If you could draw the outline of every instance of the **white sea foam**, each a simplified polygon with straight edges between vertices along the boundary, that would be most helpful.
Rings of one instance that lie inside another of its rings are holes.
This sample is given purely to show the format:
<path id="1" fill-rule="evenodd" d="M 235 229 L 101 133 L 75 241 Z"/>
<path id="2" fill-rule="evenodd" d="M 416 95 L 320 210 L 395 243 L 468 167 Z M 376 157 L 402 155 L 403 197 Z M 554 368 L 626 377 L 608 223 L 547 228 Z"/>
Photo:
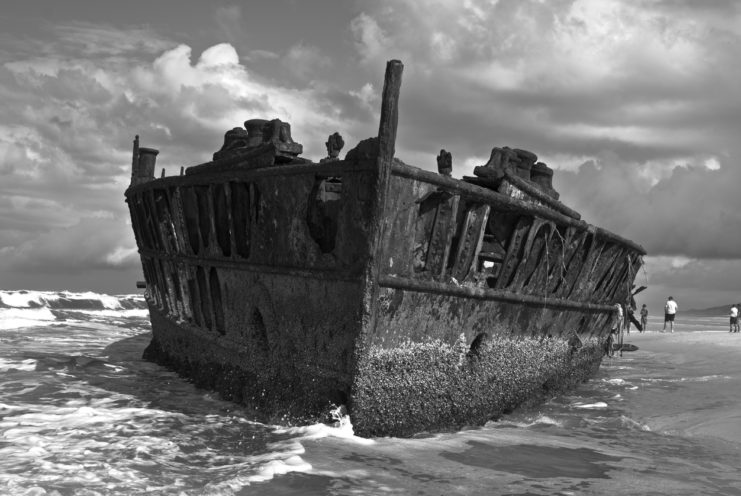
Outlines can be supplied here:
<path id="1" fill-rule="evenodd" d="M 49 294 L 35 291 L 0 291 L 0 302 L 6 306 L 20 308 L 28 308 L 34 306 L 43 306 L 44 295 Z"/>
<path id="2" fill-rule="evenodd" d="M 644 378 L 643 381 L 650 383 L 673 383 L 696 382 L 706 382 L 722 380 L 729 380 L 734 378 L 730 376 L 726 375 L 713 374 L 715 375 L 710 375 L 694 377 L 681 377 L 673 378 L 669 377 L 651 378 Z"/>
<path id="3" fill-rule="evenodd" d="M 275 442 L 268 445 L 270 452 L 260 455 L 252 456 L 240 464 L 232 465 L 230 469 L 236 469 L 240 475 L 221 481 L 208 484 L 205 489 L 205 494 L 223 494 L 229 491 L 236 491 L 251 484 L 267 481 L 277 476 L 293 472 L 313 473 L 313 467 L 301 457 L 305 452 L 303 442 L 326 438 L 337 438 L 347 440 L 355 444 L 368 445 L 376 444 L 374 440 L 355 436 L 349 416 L 345 415 L 337 415 L 334 426 L 321 423 L 304 426 L 290 427 L 274 426 L 272 431 L 276 434 L 292 436 L 289 440 Z"/>
<path id="4" fill-rule="evenodd" d="M 5 372 L 13 370 L 24 371 L 31 371 L 36 369 L 37 361 L 33 359 L 17 360 L 9 359 L 0 357 L 0 372 Z"/>
<path id="5" fill-rule="evenodd" d="M 5 330 L 36 326 L 44 326 L 53 324 L 56 320 L 56 316 L 46 307 L 38 308 L 0 308 L 0 330 Z"/>
<path id="6" fill-rule="evenodd" d="M 571 406 L 575 408 L 588 409 L 600 409 L 607 408 L 608 405 L 604 402 L 586 403 L 582 403 L 578 402 L 571 405 Z"/>
<path id="7" fill-rule="evenodd" d="M 319 425 L 296 429 L 292 438 L 269 443 L 264 450 L 222 454 L 206 445 L 193 443 L 192 439 L 206 439 L 226 428 L 240 430 L 254 428 L 258 432 L 267 430 L 285 433 L 291 429 L 278 430 L 237 417 L 214 414 L 203 415 L 200 420 L 184 414 L 143 406 L 135 397 L 114 393 L 101 398 L 88 398 L 99 392 L 88 385 L 68 383 L 64 394 L 84 393 L 88 397 L 70 399 L 56 405 L 12 404 L 0 403 L 0 437 L 4 442 L 0 449 L 0 460 L 13 461 L 1 465 L 7 474 L 0 476 L 0 487 L 15 494 L 48 494 L 28 487 L 28 478 L 16 468 L 37 472 L 33 479 L 40 491 L 63 480 L 68 487 L 84 487 L 87 494 L 126 492 L 131 493 L 150 492 L 177 494 L 183 483 L 183 477 L 156 483 L 142 467 L 149 467 L 153 470 L 163 465 L 176 467 L 205 466 L 201 471 L 209 482 L 199 490 L 199 494 L 233 494 L 245 487 L 291 472 L 312 472 L 312 465 L 301 457 L 306 451 L 301 441 L 352 431 L 347 423 L 338 429 Z M 108 463 L 108 459 L 118 460 L 115 466 Z M 163 429 L 170 434 L 163 437 Z M 91 435 L 80 436 L 84 431 Z"/>
<path id="8" fill-rule="evenodd" d="M 118 298 L 118 297 L 105 294 L 96 293 L 92 292 L 76 293 L 65 291 L 61 292 L 65 298 L 72 300 L 97 300 L 101 302 L 104 308 L 112 310 L 122 309 L 122 306 Z"/>
<path id="9" fill-rule="evenodd" d="M 530 421 L 523 421 L 501 420 L 494 422 L 493 421 L 486 424 L 488 426 L 502 425 L 507 426 L 511 426 L 519 428 L 528 428 L 540 426 L 553 426 L 562 427 L 564 422 L 546 415 L 540 415 Z"/>
<path id="10" fill-rule="evenodd" d="M 710 375 L 706 376 L 682 378 L 679 380 L 682 382 L 707 382 L 719 380 L 728 380 L 732 377 L 724 375 L 720 375 L 714 374 L 716 375 Z"/>
<path id="11" fill-rule="evenodd" d="M 66 291 L 52 292 L 48 291 L 8 290 L 2 290 L 0 293 L 0 304 L 8 307 L 19 308 L 27 308 L 49 306 L 55 305 L 49 305 L 62 299 L 72 302 L 78 301 L 84 301 L 97 302 L 103 309 L 114 310 L 119 310 L 123 308 L 122 301 L 125 300 L 130 301 L 143 302 L 143 296 L 138 294 L 116 295 L 110 295 L 92 292 L 78 292 Z"/>
<path id="12" fill-rule="evenodd" d="M 341 407 L 330 413 L 335 420 L 334 425 L 319 423 L 305 426 L 289 427 L 276 426 L 274 433 L 291 435 L 292 439 L 269 444 L 271 453 L 253 458 L 252 462 L 258 462 L 255 474 L 244 476 L 240 476 L 217 485 L 208 485 L 209 489 L 217 491 L 226 487 L 235 490 L 255 482 L 264 482 L 277 476 L 292 472 L 311 472 L 314 468 L 299 456 L 305 452 L 302 442 L 326 438 L 338 438 L 362 445 L 373 445 L 377 441 L 355 436 L 350 418 Z"/>
<path id="13" fill-rule="evenodd" d="M 300 439 L 310 440 L 329 437 L 346 439 L 355 443 L 367 445 L 375 443 L 373 440 L 355 436 L 352 424 L 349 415 L 339 413 L 341 410 L 335 410 L 336 414 L 331 414 L 335 420 L 334 425 L 329 425 L 321 423 L 306 426 L 288 427 L 277 427 L 275 432 L 282 434 L 290 434 Z"/>
<path id="14" fill-rule="evenodd" d="M 561 427 L 563 424 L 563 422 L 546 415 L 541 415 L 534 419 L 531 423 L 522 425 L 525 427 L 530 427 L 540 425 L 548 425 Z"/>
<path id="15" fill-rule="evenodd" d="M 623 426 L 631 428 L 635 428 L 644 431 L 651 431 L 649 425 L 643 424 L 623 415 L 621 415 L 620 419 Z"/>
<path id="16" fill-rule="evenodd" d="M 282 475 L 291 472 L 307 472 L 311 470 L 312 466 L 304 461 L 301 457 L 293 455 L 284 460 L 273 460 L 264 464 L 258 469 L 258 473 L 246 478 L 248 482 L 261 482 L 271 479 L 277 475 Z"/>
<path id="17" fill-rule="evenodd" d="M 114 317 L 125 318 L 139 317 L 142 318 L 149 318 L 149 309 L 128 309 L 126 310 L 78 310 L 79 313 L 94 316 Z"/>

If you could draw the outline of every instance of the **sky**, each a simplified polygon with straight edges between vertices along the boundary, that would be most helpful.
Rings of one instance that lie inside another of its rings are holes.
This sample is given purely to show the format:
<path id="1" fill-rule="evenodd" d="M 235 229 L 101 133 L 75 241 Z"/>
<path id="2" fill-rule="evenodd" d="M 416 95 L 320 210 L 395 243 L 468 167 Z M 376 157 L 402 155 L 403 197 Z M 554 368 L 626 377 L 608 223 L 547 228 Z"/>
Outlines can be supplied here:
<path id="1" fill-rule="evenodd" d="M 114 294 L 135 292 L 135 281 L 143 278 L 123 194 L 130 180 L 131 144 L 136 133 L 142 145 L 159 149 L 158 166 L 178 175 L 180 167 L 206 162 L 222 145 L 224 132 L 252 118 L 278 118 L 291 123 L 293 139 L 304 145 L 304 158 L 322 159 L 327 136 L 338 130 L 351 150 L 359 140 L 376 135 L 385 61 L 399 58 L 404 64 L 396 155 L 409 164 L 434 171 L 440 148 L 452 152 L 455 177 L 472 174 L 473 166 L 485 164 L 493 146 L 529 149 L 555 170 L 554 183 L 564 203 L 580 212 L 585 220 L 640 243 L 649 253 L 635 283 L 649 287 L 637 300 L 658 316 L 668 295 L 673 295 L 682 310 L 741 302 L 741 3 L 733 0 L 372 0 L 274 0 L 267 2 L 172 0 L 26 0 L 3 3 L 0 21 L 0 289 L 97 291 Z"/>

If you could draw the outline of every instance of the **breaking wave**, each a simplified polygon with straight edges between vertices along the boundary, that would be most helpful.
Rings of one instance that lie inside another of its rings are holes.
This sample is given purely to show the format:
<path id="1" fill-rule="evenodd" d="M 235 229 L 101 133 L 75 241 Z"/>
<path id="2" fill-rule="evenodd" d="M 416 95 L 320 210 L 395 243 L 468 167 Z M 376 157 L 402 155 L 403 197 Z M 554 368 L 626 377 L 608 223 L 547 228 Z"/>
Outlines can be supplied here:
<path id="1" fill-rule="evenodd" d="M 51 291 L 7 290 L 0 290 L 0 329 L 4 330 L 31 327 L 48 326 L 67 319 L 76 313 L 91 315 L 99 315 L 109 317 L 148 317 L 147 306 L 143 294 L 109 295 L 90 292 Z"/>
<path id="2" fill-rule="evenodd" d="M 57 292 L 43 291 L 16 290 L 12 291 L 3 290 L 0 293 L 0 308 L 42 308 L 66 310 L 113 310 L 146 309 L 146 303 L 142 294 L 111 295 L 89 292 L 80 292 L 61 291 Z"/>
<path id="3" fill-rule="evenodd" d="M 577 402 L 572 404 L 572 407 L 576 408 L 587 409 L 600 409 L 607 408 L 607 403 L 601 401 L 597 401 L 599 402 L 589 403 Z"/>

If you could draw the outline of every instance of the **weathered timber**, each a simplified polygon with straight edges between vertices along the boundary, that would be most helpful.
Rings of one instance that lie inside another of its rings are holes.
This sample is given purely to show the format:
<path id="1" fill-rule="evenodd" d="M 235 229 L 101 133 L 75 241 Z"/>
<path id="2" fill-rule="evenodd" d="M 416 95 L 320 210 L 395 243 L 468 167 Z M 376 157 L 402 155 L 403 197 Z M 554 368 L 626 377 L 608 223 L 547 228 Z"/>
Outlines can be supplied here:
<path id="1" fill-rule="evenodd" d="M 377 281 L 381 271 L 379 255 L 381 251 L 386 227 L 384 216 L 387 206 L 389 183 L 395 150 L 395 145 L 398 122 L 398 104 L 403 68 L 403 64 L 397 60 L 392 60 L 387 63 L 381 102 L 381 113 L 377 140 L 376 163 L 377 168 L 373 190 L 375 194 L 371 199 L 371 207 L 372 211 L 368 233 L 368 255 L 365 273 L 365 282 L 362 312 L 362 318 L 365 325 L 363 330 L 376 328 L 378 308 L 379 290 Z M 355 350 L 356 361 L 361 361 L 363 354 L 368 352 L 365 348 L 365 344 L 362 339 Z"/>
<path id="2" fill-rule="evenodd" d="M 447 194 L 442 194 L 436 207 L 435 212 L 434 224 L 432 226 L 427 257 L 425 261 L 425 269 L 436 275 L 440 278 L 444 278 L 446 274 L 448 260 L 450 252 L 452 238 L 455 232 L 455 223 L 458 210 L 459 197 Z"/>
<path id="3" fill-rule="evenodd" d="M 458 243 L 458 249 L 453 264 L 451 272 L 452 277 L 458 281 L 462 281 L 471 273 L 474 262 L 480 252 L 484 229 L 491 209 L 489 205 L 473 205 L 467 209 L 465 219 Z"/>

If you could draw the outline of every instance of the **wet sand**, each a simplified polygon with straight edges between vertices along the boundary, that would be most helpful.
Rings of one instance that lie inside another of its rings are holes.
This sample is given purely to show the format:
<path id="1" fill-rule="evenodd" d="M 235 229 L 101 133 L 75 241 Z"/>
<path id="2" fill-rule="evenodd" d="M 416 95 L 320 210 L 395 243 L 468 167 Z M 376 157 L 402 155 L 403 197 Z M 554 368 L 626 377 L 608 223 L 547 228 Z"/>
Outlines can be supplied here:
<path id="1" fill-rule="evenodd" d="M 633 332 L 624 336 L 624 342 L 638 346 L 638 351 L 623 354 L 625 359 L 650 357 L 661 366 L 665 375 L 679 377 L 671 386 L 634 405 L 638 414 L 661 411 L 663 415 L 655 415 L 651 427 L 655 430 L 679 433 L 689 436 L 708 436 L 741 444 L 741 398 L 738 393 L 741 389 L 741 333 L 730 333 L 726 331 L 675 331 L 674 333 L 657 331 L 641 333 Z M 715 415 L 708 416 L 704 410 L 712 406 Z"/>
<path id="2" fill-rule="evenodd" d="M 664 352 L 680 352 L 689 345 L 704 345 L 716 347 L 719 346 L 732 348 L 736 350 L 741 350 L 741 333 L 732 333 L 720 331 L 691 331 L 677 330 L 673 333 L 667 332 L 655 331 L 649 331 L 642 333 L 634 331 L 628 334 L 624 334 L 624 341 L 644 347 L 647 351 Z"/>

